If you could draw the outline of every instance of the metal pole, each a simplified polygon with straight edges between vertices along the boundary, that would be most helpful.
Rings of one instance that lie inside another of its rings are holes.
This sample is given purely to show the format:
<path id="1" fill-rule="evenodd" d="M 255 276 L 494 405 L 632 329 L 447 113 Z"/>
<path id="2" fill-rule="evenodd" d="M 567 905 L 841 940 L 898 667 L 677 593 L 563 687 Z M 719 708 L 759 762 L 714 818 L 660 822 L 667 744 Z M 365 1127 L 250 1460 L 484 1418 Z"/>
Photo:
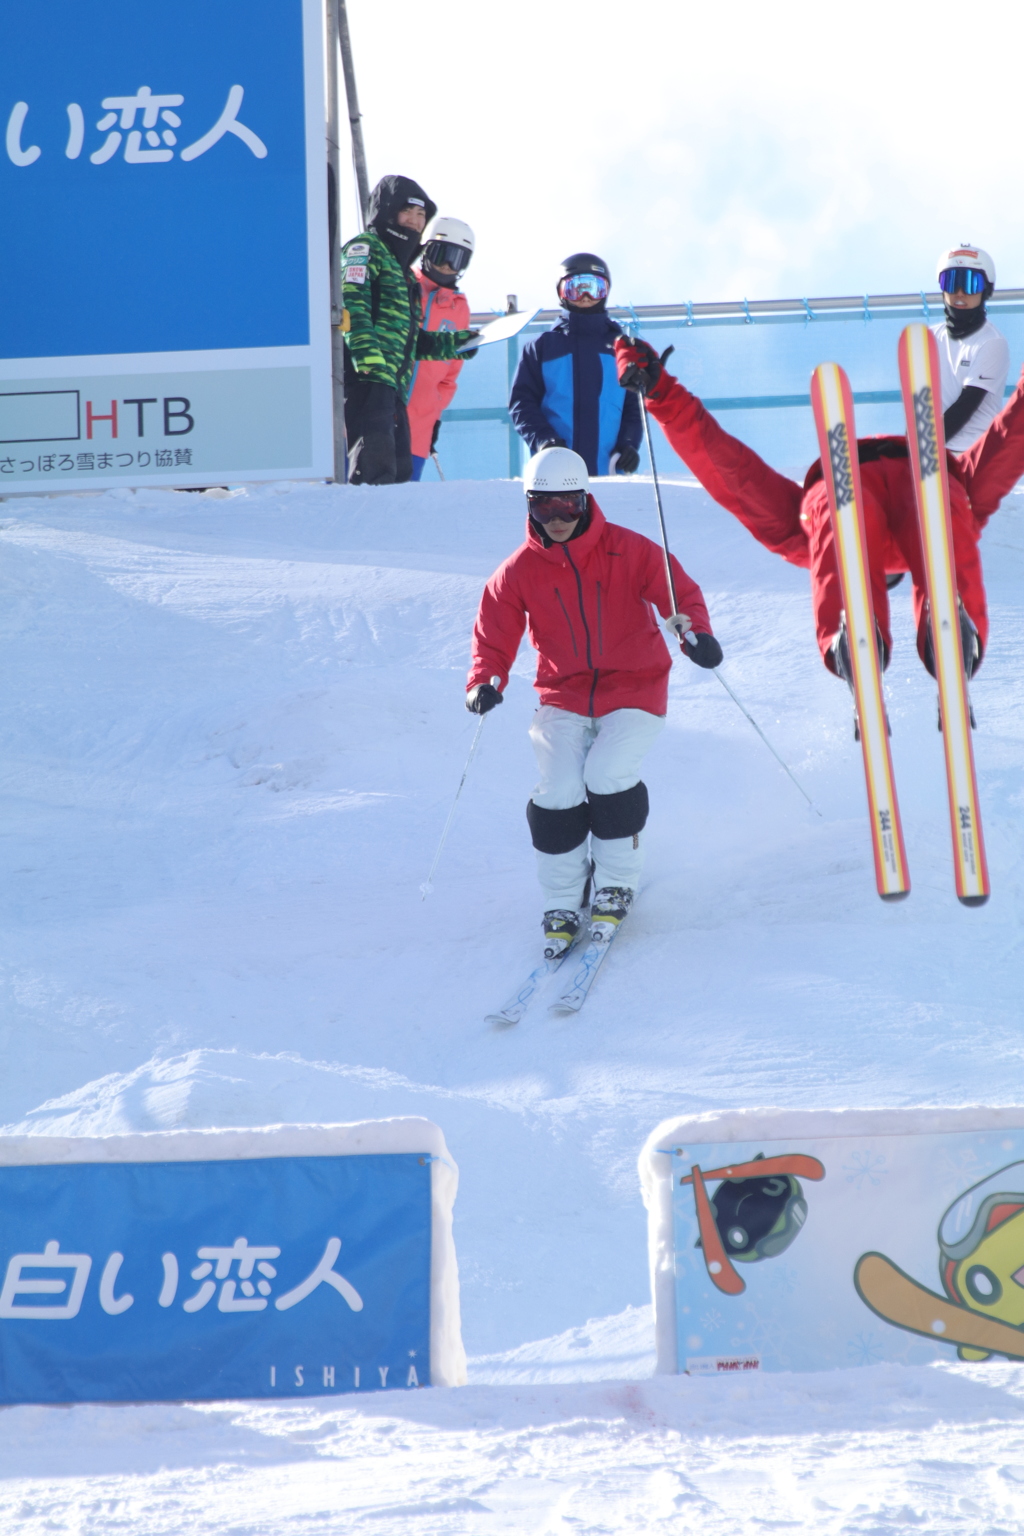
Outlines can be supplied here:
<path id="1" fill-rule="evenodd" d="M 654 456 L 645 398 L 642 392 L 638 392 L 646 444 L 649 457 L 661 532 L 667 581 L 673 612 L 678 614 L 679 608 L 671 566 L 667 532 L 660 492 L 660 486 Z M 816 814 L 822 815 L 809 795 L 765 735 L 751 714 L 742 703 L 716 667 L 711 669 L 718 680 L 756 732 L 762 741 Z M 685 653 L 684 637 L 679 636 L 680 649 Z M 694 631 L 688 631 L 686 639 L 695 639 Z"/>
<path id="2" fill-rule="evenodd" d="M 340 166 L 341 162 L 338 59 L 339 53 L 338 10 L 339 0 L 327 0 L 326 13 L 327 96 L 327 158 L 331 322 L 332 407 L 334 454 L 334 480 L 344 484 L 347 478 L 347 463 L 344 412 L 344 344 L 342 328 L 343 313 L 340 272 Z"/>
<path id="3" fill-rule="evenodd" d="M 332 0 L 337 6 L 337 23 L 350 127 L 352 154 L 361 222 L 361 227 L 365 229 L 368 221 L 369 199 L 369 186 L 351 43 L 345 0 Z"/>
<path id="4" fill-rule="evenodd" d="M 433 877 L 440 859 L 470 767 L 476 753 L 487 714 L 482 714 L 473 737 L 468 757 L 431 866 L 426 880 L 420 887 L 422 900 L 433 892 Z M 500 682 L 500 677 L 494 675 L 490 680 L 492 686 L 497 688 Z"/>

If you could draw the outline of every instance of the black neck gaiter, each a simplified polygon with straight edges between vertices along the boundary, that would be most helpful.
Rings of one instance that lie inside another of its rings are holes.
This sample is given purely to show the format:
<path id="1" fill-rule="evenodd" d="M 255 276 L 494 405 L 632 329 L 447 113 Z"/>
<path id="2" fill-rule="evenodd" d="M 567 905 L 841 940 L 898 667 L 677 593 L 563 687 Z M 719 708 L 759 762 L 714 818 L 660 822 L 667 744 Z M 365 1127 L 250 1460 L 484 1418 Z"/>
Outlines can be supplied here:
<path id="1" fill-rule="evenodd" d="M 948 333 L 954 339 L 962 339 L 976 332 L 986 323 L 987 319 L 984 302 L 974 309 L 956 309 L 945 305 L 945 311 Z"/>

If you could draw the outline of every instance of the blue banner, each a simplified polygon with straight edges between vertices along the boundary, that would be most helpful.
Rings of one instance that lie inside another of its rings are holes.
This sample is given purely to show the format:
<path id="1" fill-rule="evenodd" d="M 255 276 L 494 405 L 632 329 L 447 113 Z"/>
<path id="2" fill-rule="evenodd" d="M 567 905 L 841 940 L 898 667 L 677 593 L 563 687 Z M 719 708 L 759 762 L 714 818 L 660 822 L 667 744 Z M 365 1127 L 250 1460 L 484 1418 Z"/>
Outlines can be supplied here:
<path id="1" fill-rule="evenodd" d="M 7 136 L 0 157 L 0 189 L 6 234 L 0 245 L 0 358 L 34 358 L 305 345 L 309 340 L 303 0 L 180 0 L 172 7 L 152 1 L 6 0 L 0 81 L 0 128 Z"/>
<path id="2" fill-rule="evenodd" d="M 147 1163 L 0 1166 L 0 1403 L 294 1397 L 421 1386 L 430 1381 L 431 1159 L 416 1153 Z"/>

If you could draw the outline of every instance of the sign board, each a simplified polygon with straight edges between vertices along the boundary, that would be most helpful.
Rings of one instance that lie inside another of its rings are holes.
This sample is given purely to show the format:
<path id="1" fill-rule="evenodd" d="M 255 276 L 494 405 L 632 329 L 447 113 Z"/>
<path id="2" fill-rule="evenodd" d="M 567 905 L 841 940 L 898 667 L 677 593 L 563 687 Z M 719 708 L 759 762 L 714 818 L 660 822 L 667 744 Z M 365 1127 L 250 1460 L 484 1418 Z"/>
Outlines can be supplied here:
<path id="1" fill-rule="evenodd" d="M 531 311 L 514 312 L 500 317 L 482 326 L 476 338 L 457 349 L 461 352 L 475 351 L 482 347 L 498 342 L 512 339 L 528 326 L 539 312 L 538 307 Z"/>
<path id="2" fill-rule="evenodd" d="M 182 486 L 333 473 L 322 0 L 183 0 L 170 11 L 154 3 L 9 0 L 4 12 L 5 45 L 0 70 L 0 191 L 6 216 L 0 262 L 0 491 L 100 488 L 121 484 Z"/>
<path id="3" fill-rule="evenodd" d="M 0 1145 L 0 1403 L 296 1397 L 414 1387 L 459 1377 L 461 1344 L 433 1326 L 434 1290 L 453 1281 L 435 1261 L 435 1224 L 444 1256 L 454 1174 L 438 1129 L 423 1120 L 292 1131 L 168 1134 L 59 1144 L 69 1156 L 41 1162 L 50 1146 Z M 12 1149 L 34 1161 L 11 1160 Z"/>
<path id="4" fill-rule="evenodd" d="M 659 1368 L 702 1374 L 738 1374 L 754 1370 L 820 1370 L 890 1361 L 909 1364 L 997 1358 L 1024 1360 L 1024 1110 L 973 1110 L 810 1113 L 759 1112 L 664 1123 L 647 1144 L 641 1163 L 651 1217 L 652 1268 L 659 1339 Z"/>

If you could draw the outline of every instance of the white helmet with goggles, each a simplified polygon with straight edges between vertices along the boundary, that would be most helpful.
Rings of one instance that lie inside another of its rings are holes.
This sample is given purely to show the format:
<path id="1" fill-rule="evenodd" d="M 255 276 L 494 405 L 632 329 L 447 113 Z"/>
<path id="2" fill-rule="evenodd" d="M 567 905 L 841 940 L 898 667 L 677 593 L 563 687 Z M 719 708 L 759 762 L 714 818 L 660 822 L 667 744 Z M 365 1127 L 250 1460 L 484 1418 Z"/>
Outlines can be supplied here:
<path id="1" fill-rule="evenodd" d="M 455 273 L 460 273 L 468 267 L 475 248 L 475 236 L 470 226 L 462 220 L 449 216 L 437 215 L 423 234 L 423 259 L 432 266 L 443 266 L 451 268 Z"/>
<path id="2" fill-rule="evenodd" d="M 963 244 L 944 251 L 939 257 L 937 265 L 937 276 L 940 288 L 945 293 L 957 292 L 984 293 L 987 298 L 993 291 L 996 279 L 996 271 L 993 259 L 987 252 L 978 247 Z"/>

